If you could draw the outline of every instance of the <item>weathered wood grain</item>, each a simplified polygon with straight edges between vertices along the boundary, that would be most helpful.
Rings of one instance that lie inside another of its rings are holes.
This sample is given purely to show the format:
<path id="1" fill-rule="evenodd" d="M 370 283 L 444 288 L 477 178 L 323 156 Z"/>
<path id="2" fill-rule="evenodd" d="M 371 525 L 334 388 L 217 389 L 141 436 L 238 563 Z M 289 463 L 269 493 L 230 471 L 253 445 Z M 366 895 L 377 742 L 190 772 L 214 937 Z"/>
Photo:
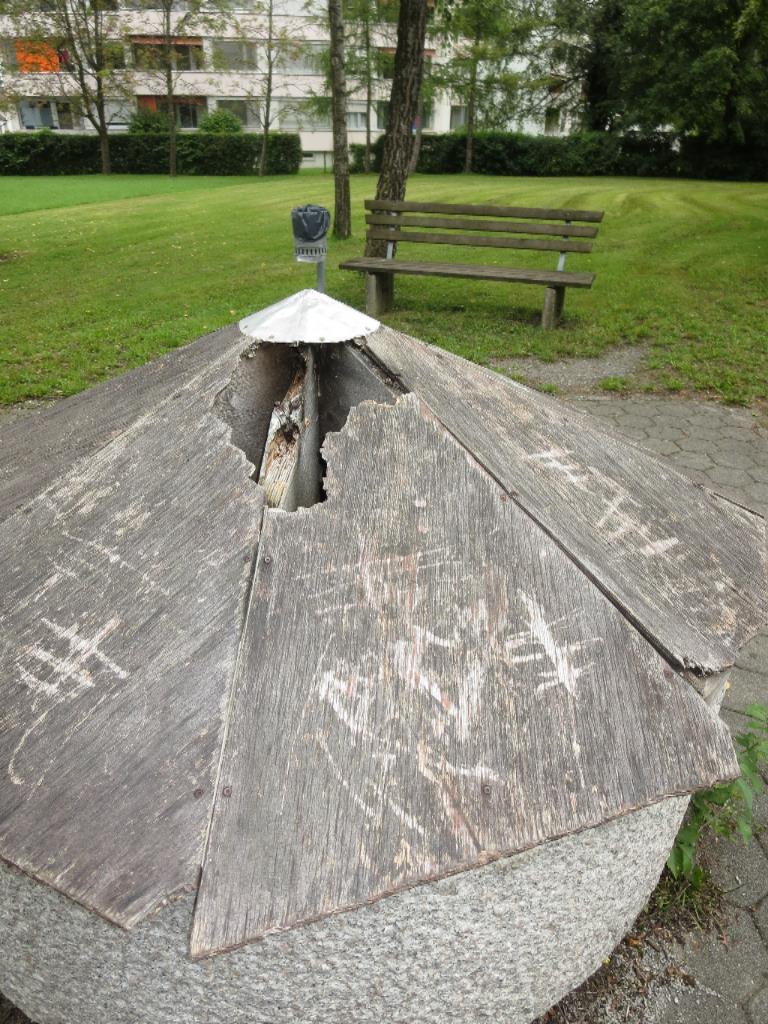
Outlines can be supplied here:
<path id="1" fill-rule="evenodd" d="M 239 351 L 248 346 L 235 325 L 230 325 L 150 363 L 93 387 L 84 392 L 0 425 L 0 521 L 53 482 L 60 479 L 79 458 L 92 454 L 182 387 L 189 380 L 222 358 L 234 362 Z"/>
<path id="2" fill-rule="evenodd" d="M 339 264 L 340 269 L 364 271 L 370 273 L 393 273 L 423 276 L 432 276 L 504 281 L 514 283 L 591 288 L 596 275 L 590 272 L 576 272 L 539 270 L 533 269 L 435 262 L 421 262 L 370 257 L 357 257 Z"/>
<path id="3" fill-rule="evenodd" d="M 655 644 L 679 665 L 710 673 L 731 665 L 740 647 L 768 622 L 768 588 L 766 581 L 765 522 L 761 517 L 719 500 L 672 468 L 588 416 L 481 367 L 384 327 L 369 337 L 366 351 L 424 400 L 441 422 L 566 550 Z"/>
<path id="4" fill-rule="evenodd" d="M 261 519 L 263 491 L 249 478 L 254 468 L 230 439 L 231 428 L 212 408 L 234 366 L 218 361 L 176 390 L 164 404 L 155 407 L 0 526 L 0 683 L 0 856 L 115 922 L 129 927 L 177 889 L 196 886 L 207 829 L 228 693 L 234 666 Z M 273 382 L 267 372 L 260 403 L 270 409 Z"/>
<path id="5" fill-rule="evenodd" d="M 470 205 L 367 199 L 364 207 L 369 210 L 378 210 L 393 211 L 405 213 L 412 212 L 443 214 L 463 216 L 523 218 L 528 219 L 577 221 L 597 223 L 602 221 L 605 212 L 601 211 L 561 208 L 535 208 L 480 204 Z"/>
<path id="6" fill-rule="evenodd" d="M 548 536 L 506 494 L 414 395 L 405 395 L 394 406 L 360 405 L 350 413 L 344 430 L 325 441 L 327 502 L 291 516 L 267 509 L 238 666 L 211 830 L 190 941 L 195 957 L 229 949 L 274 931 L 318 918 L 601 822 L 640 806 L 738 773 L 727 728 Z"/>

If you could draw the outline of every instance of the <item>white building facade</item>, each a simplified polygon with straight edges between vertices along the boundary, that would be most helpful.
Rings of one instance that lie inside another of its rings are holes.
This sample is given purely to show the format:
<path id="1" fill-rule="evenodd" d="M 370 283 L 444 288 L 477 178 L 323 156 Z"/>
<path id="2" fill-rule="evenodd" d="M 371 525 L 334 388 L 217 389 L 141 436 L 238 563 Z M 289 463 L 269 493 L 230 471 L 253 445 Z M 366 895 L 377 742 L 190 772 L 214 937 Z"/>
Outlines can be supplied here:
<path id="1" fill-rule="evenodd" d="M 237 0 L 238 5 L 223 15 L 212 10 L 195 21 L 188 21 L 180 5 L 173 38 L 173 90 L 177 124 L 182 131 L 197 129 L 205 113 L 224 108 L 237 116 L 246 131 L 262 130 L 270 63 L 272 67 L 270 130 L 300 132 L 304 167 L 331 167 L 332 141 L 327 83 L 323 65 L 328 53 L 327 8 L 317 0 L 252 0 Z M 23 24 L 0 16 L 0 57 L 5 105 L 0 131 L 49 130 L 82 133 L 95 130 L 82 112 L 76 80 L 68 66 L 68 55 L 52 35 L 49 41 L 25 37 Z M 161 42 L 161 13 L 129 1 L 110 15 L 117 69 L 109 77 L 107 111 L 111 131 L 125 131 L 136 109 L 162 109 L 167 91 L 156 58 Z M 370 88 L 370 109 L 363 85 L 349 97 L 347 118 L 350 144 L 365 144 L 367 111 L 373 141 L 385 131 L 397 24 L 383 20 L 372 27 L 369 44 L 378 70 Z M 423 119 L 423 131 L 442 133 L 463 127 L 466 108 L 448 92 L 438 93 Z M 427 40 L 426 59 L 438 62 L 446 58 L 439 46 Z M 511 128 L 536 133 L 546 130 L 544 125 L 522 120 Z M 350 24 L 348 46 L 361 55 L 359 33 Z"/>

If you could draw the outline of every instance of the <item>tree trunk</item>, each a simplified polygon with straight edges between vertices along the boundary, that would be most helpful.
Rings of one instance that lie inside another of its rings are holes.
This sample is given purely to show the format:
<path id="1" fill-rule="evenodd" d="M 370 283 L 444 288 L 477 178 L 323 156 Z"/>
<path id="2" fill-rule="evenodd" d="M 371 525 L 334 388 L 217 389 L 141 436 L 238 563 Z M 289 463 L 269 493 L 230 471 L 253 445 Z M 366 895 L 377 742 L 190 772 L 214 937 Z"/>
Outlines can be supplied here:
<path id="1" fill-rule="evenodd" d="M 173 5 L 172 0 L 163 0 L 163 67 L 166 96 L 166 113 L 169 131 L 169 175 L 174 178 L 177 173 L 176 116 L 173 59 L 172 11 Z"/>
<path id="2" fill-rule="evenodd" d="M 415 133 L 413 137 L 412 150 L 408 170 L 409 175 L 415 173 L 418 163 L 421 148 L 423 132 L 423 103 L 420 95 L 416 118 Z"/>
<path id="3" fill-rule="evenodd" d="M 108 133 L 105 127 L 99 130 L 101 169 L 101 174 L 111 174 L 111 162 Z"/>
<path id="4" fill-rule="evenodd" d="M 271 106 L 272 74 L 271 66 L 270 64 L 265 89 L 263 116 L 263 123 L 262 140 L 259 161 L 259 176 L 265 176 L 267 172 L 268 144 L 268 138 L 271 121 Z"/>
<path id="5" fill-rule="evenodd" d="M 370 173 L 371 169 L 371 115 L 373 84 L 373 76 L 370 22 L 366 19 L 364 26 L 364 36 L 366 83 L 366 134 L 363 169 L 365 173 Z"/>
<path id="6" fill-rule="evenodd" d="M 480 39 L 476 36 L 473 54 L 473 61 L 470 74 L 469 89 L 467 101 L 467 109 L 466 140 L 464 173 L 468 174 L 472 172 L 473 160 L 474 138 L 477 98 L 477 77 L 478 71 L 477 48 Z"/>
<path id="7" fill-rule="evenodd" d="M 417 111 L 422 80 L 428 4 L 427 0 L 401 0 L 400 4 L 389 122 L 385 138 L 381 169 L 377 183 L 376 198 L 400 201 L 404 200 L 412 145 L 412 127 Z M 386 240 L 369 240 L 366 246 L 366 256 L 383 256 L 386 252 Z"/>
<path id="8" fill-rule="evenodd" d="M 96 90 L 96 111 L 97 129 L 99 137 L 101 168 L 101 173 L 106 174 L 111 174 L 111 164 L 109 140 L 106 119 L 105 101 L 103 93 L 103 84 L 101 79 L 97 79 Z"/>
<path id="9" fill-rule="evenodd" d="M 176 112 L 174 98 L 174 94 L 173 71 L 171 67 L 167 67 L 166 74 L 167 112 L 169 131 L 169 175 L 173 178 L 177 173 L 177 139 Z"/>
<path id="10" fill-rule="evenodd" d="M 269 142 L 268 136 L 271 123 L 271 108 L 275 54 L 274 49 L 275 45 L 274 30 L 274 5 L 273 0 L 268 0 L 266 9 L 267 17 L 267 37 L 266 41 L 267 69 L 264 91 L 264 102 L 262 122 L 262 140 L 259 161 L 259 176 L 265 176 L 267 172 L 268 146 Z"/>
<path id="11" fill-rule="evenodd" d="M 344 64 L 344 28 L 342 8 L 342 0 L 328 0 L 330 36 L 331 90 L 335 193 L 333 236 L 342 240 L 351 236 L 351 223 L 349 165 L 347 131 L 347 107 L 346 80 Z"/>

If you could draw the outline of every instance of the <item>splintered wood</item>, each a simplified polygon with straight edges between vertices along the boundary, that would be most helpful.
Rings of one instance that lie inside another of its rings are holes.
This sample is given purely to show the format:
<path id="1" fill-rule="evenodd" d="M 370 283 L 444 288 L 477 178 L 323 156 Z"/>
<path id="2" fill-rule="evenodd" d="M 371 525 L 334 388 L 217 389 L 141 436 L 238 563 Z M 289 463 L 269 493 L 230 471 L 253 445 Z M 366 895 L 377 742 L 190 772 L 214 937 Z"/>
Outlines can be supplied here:
<path id="1" fill-rule="evenodd" d="M 304 410 L 303 389 L 305 370 L 303 366 L 296 374 L 283 400 L 276 404 L 271 417 L 265 450 L 258 477 L 258 483 L 264 490 L 266 504 L 273 508 L 282 507 L 298 463 L 300 436 L 304 428 Z"/>
<path id="2" fill-rule="evenodd" d="M 325 442 L 327 502 L 295 517 L 267 510 L 236 679 L 210 837 L 192 933 L 192 955 L 210 954 L 434 878 L 594 825 L 672 793 L 683 793 L 739 773 L 726 727 L 551 539 L 519 509 L 414 395 L 386 409 L 365 403 L 352 411 L 344 431 Z"/>

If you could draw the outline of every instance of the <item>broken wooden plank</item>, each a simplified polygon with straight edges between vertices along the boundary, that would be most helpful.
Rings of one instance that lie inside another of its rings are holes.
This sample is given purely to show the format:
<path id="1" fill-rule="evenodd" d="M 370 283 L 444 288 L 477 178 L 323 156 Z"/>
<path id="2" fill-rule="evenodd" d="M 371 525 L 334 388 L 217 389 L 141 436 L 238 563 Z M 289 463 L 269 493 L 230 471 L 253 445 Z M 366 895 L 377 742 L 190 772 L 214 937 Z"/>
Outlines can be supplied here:
<path id="1" fill-rule="evenodd" d="M 732 505 L 727 506 L 671 467 L 588 416 L 491 371 L 384 327 L 368 338 L 366 352 L 423 399 L 440 420 L 538 523 L 548 531 L 655 644 L 676 663 L 703 672 L 716 672 L 732 664 L 740 647 L 768 622 L 764 519 Z"/>
<path id="2" fill-rule="evenodd" d="M 233 367 L 216 362 L 120 434 L 0 526 L 0 673 L 4 694 L 0 709 L 0 857 L 117 923 L 129 927 L 175 891 L 196 886 L 207 828 L 227 702 L 261 520 L 262 492 L 249 477 L 254 468 L 230 439 L 231 428 L 212 408 Z M 271 406 L 269 387 L 260 400 Z"/>
<path id="3" fill-rule="evenodd" d="M 375 369 L 370 361 L 350 344 L 336 347 L 329 347 L 323 351 L 319 364 L 320 436 L 324 437 L 330 432 L 336 432 L 342 429 L 352 408 L 364 401 L 373 401 L 383 404 L 393 404 L 400 391 L 385 381 L 383 374 Z"/>
<path id="4" fill-rule="evenodd" d="M 393 406 L 359 405 L 325 445 L 327 502 L 293 515 L 267 509 L 236 677 L 211 829 L 191 937 L 191 952 L 197 957 L 233 948 L 272 932 L 313 920 L 602 822 L 673 794 L 685 793 L 738 773 L 727 728 L 613 605 L 447 431 L 415 395 L 405 395 Z"/>

